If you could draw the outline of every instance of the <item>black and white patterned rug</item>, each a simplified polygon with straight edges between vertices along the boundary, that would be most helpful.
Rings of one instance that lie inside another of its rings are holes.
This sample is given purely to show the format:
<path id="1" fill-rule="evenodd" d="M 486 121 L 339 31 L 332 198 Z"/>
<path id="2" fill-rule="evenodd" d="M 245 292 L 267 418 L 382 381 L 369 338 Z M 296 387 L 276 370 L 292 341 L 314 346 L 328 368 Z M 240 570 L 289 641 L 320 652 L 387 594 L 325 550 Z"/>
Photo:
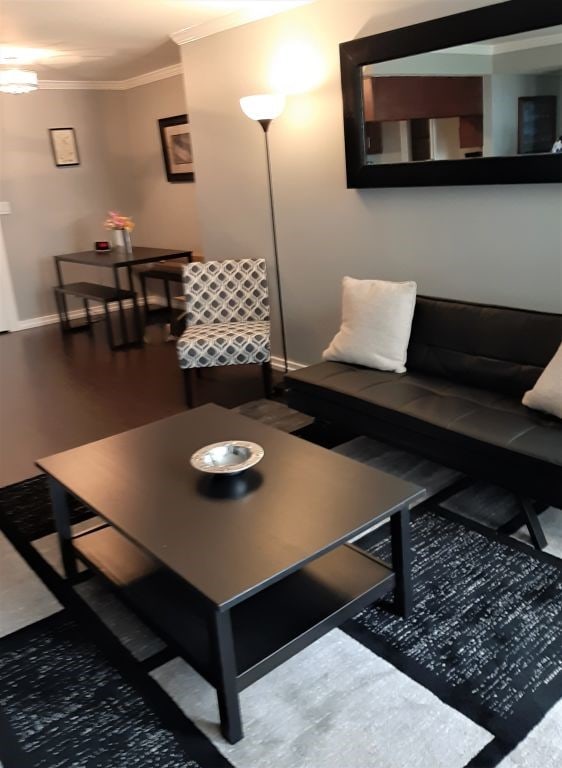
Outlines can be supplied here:
<path id="1" fill-rule="evenodd" d="M 415 587 L 415 608 L 411 617 L 404 620 L 377 606 L 369 607 L 346 626 L 345 630 L 469 717 L 482 725 L 497 738 L 496 751 L 510 751 L 562 696 L 562 563 L 555 558 L 486 536 L 426 508 L 412 515 L 413 580 Z M 356 543 L 382 559 L 390 559 L 389 539 L 380 529 Z"/>
<path id="2" fill-rule="evenodd" d="M 109 660 L 67 609 L 0 639 L 0 700 L 2 707 L 0 722 L 0 758 L 6 768 L 61 768 L 65 766 L 128 768 L 200 768 L 230 765 L 199 732 L 185 720 L 157 690 L 152 700 L 160 705 L 158 715 L 151 707 L 142 683 L 132 684 L 117 667 L 118 659 Z"/>
<path id="3" fill-rule="evenodd" d="M 431 508 L 431 499 L 413 513 L 412 530 L 416 609 L 406 622 L 380 606 L 370 607 L 242 693 L 246 738 L 237 745 L 227 745 L 219 735 L 214 693 L 182 660 L 169 658 L 164 650 L 138 660 L 115 637 L 127 634 L 132 620 L 124 606 L 116 606 L 126 628 L 120 629 L 104 615 L 104 602 L 115 601 L 109 594 L 90 608 L 79 587 L 74 591 L 37 552 L 46 552 L 52 525 L 46 480 L 39 477 L 0 490 L 0 525 L 19 553 L 54 594 L 65 610 L 0 639 L 0 764 L 5 768 L 118 768 L 128 766 L 211 768 L 231 765 L 237 768 L 371 768 L 462 768 L 558 766 L 557 756 L 562 756 L 562 737 L 547 736 L 547 754 L 519 763 L 517 744 L 533 743 L 532 727 L 546 722 L 554 734 L 561 719 L 549 720 L 562 695 L 562 562 L 511 540 L 476 530 Z M 384 526 L 356 543 L 381 557 L 389 558 L 388 540 Z M 427 465 L 420 470 L 443 482 L 442 473 Z M 76 508 L 76 522 L 89 514 L 86 509 Z M 278 414 L 293 426 L 292 415 Z"/>
<path id="4" fill-rule="evenodd" d="M 38 476 L 0 489 L 0 523 L 11 525 L 17 531 L 17 535 L 27 541 L 32 541 L 52 533 L 55 529 L 54 518 L 49 499 L 48 481 L 45 475 Z M 70 498 L 72 525 L 92 517 L 92 512 L 75 499 Z"/>

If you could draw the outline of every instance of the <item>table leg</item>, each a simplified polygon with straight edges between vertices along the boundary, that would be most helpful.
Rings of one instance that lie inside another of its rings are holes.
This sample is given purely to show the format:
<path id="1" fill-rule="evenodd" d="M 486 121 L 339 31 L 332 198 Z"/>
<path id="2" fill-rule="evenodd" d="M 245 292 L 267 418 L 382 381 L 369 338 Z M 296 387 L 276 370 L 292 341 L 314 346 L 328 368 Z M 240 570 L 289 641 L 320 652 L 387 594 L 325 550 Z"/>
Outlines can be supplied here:
<path id="1" fill-rule="evenodd" d="M 66 320 L 63 324 L 64 329 L 69 327 L 68 314 L 68 307 L 66 294 L 61 293 L 59 296 L 62 309 L 62 314 Z M 64 283 L 60 261 L 55 257 L 55 266 L 57 275 L 58 287 L 64 287 Z"/>
<path id="2" fill-rule="evenodd" d="M 120 320 L 122 336 L 122 340 L 123 344 L 128 344 L 129 339 L 128 338 L 126 319 L 122 301 L 119 297 L 118 301 Z M 113 268 L 114 276 L 114 281 L 116 290 L 119 291 L 121 290 L 119 277 L 117 266 Z"/>
<path id="3" fill-rule="evenodd" d="M 171 294 L 170 287 L 170 280 L 163 280 L 164 285 L 167 304 L 168 314 L 170 327 L 173 321 L 173 314 Z"/>
<path id="4" fill-rule="evenodd" d="M 54 293 L 55 295 L 56 304 L 59 317 L 60 328 L 63 333 L 68 330 L 68 319 L 64 311 L 64 306 L 62 302 L 62 295 L 55 289 Z"/>
<path id="5" fill-rule="evenodd" d="M 131 292 L 134 292 L 134 285 L 132 269 L 130 265 L 129 266 L 128 264 L 127 269 L 129 288 Z"/>
<path id="6" fill-rule="evenodd" d="M 221 731 L 226 740 L 233 744 L 239 741 L 243 736 L 238 691 L 236 681 L 237 674 L 230 613 L 215 611 L 212 616 L 210 626 L 216 676 L 216 687 L 221 725 Z"/>
<path id="7" fill-rule="evenodd" d="M 105 315 L 106 327 L 107 338 L 109 347 L 113 350 L 115 349 L 115 345 L 113 337 L 112 324 L 109 308 L 107 300 L 104 304 Z"/>
<path id="8" fill-rule="evenodd" d="M 134 279 L 131 265 L 127 265 L 127 270 L 129 289 L 133 295 L 133 316 L 138 345 L 143 343 L 143 333 L 141 326 L 138 306 L 134 284 Z"/>
<path id="9" fill-rule="evenodd" d="M 147 291 L 147 279 L 145 275 L 141 272 L 139 276 L 140 278 L 142 294 L 143 298 L 144 312 L 145 321 L 147 320 L 149 313 L 150 308 L 149 303 Z"/>
<path id="10" fill-rule="evenodd" d="M 140 313 L 136 295 L 135 293 L 132 300 L 133 302 L 133 309 L 135 329 L 139 346 L 143 344 L 143 331 Z"/>
<path id="11" fill-rule="evenodd" d="M 88 298 L 83 300 L 85 311 L 87 324 L 90 330 L 91 330 L 92 322 L 90 312 Z"/>
<path id="12" fill-rule="evenodd" d="M 72 540 L 72 535 L 70 523 L 70 510 L 68 502 L 68 493 L 64 487 L 53 478 L 49 476 L 49 483 L 51 499 L 56 528 L 58 536 L 61 556 L 66 577 L 70 580 L 77 576 L 76 558 L 73 551 Z"/>
<path id="13" fill-rule="evenodd" d="M 396 576 L 395 598 L 396 611 L 405 618 L 409 616 L 413 607 L 413 592 L 411 570 L 410 521 L 409 509 L 404 507 L 392 515 L 390 521 L 391 532 L 392 566 Z"/>

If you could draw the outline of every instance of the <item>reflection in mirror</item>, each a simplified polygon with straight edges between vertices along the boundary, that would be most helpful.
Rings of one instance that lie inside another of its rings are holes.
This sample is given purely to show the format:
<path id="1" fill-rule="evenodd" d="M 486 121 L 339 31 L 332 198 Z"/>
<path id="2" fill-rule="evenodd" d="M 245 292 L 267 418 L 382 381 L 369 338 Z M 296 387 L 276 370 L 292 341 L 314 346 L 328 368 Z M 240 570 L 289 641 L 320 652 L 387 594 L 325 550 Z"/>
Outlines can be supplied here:
<path id="1" fill-rule="evenodd" d="M 366 164 L 394 163 L 562 152 L 562 26 L 548 28 L 369 65 L 362 67 L 363 87 L 364 157 Z"/>

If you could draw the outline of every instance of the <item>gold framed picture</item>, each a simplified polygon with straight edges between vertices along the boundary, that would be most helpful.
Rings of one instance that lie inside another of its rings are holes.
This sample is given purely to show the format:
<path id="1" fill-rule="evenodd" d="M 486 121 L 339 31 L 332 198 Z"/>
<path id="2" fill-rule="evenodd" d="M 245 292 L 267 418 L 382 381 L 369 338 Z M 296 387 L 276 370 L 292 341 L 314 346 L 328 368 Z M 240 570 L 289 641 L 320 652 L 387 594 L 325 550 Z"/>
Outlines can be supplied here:
<path id="1" fill-rule="evenodd" d="M 80 161 L 74 128 L 51 128 L 49 131 L 54 160 L 57 167 L 72 166 L 80 165 Z"/>

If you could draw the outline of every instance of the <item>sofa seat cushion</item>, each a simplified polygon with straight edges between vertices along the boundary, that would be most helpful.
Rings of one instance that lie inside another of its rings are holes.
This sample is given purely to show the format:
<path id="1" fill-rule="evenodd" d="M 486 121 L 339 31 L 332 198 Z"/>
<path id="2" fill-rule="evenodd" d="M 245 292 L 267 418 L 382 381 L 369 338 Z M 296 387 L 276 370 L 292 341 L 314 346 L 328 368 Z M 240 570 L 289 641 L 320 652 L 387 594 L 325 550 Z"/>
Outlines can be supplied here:
<path id="1" fill-rule="evenodd" d="M 319 387 L 325 386 L 336 391 L 341 391 L 347 394 L 357 394 L 369 386 L 384 382 L 397 380 L 401 375 L 390 372 L 385 372 L 350 364 L 335 362 L 324 362 L 319 364 L 306 367 L 290 374 L 287 379 L 291 383 L 295 380 L 306 387 L 310 386 L 316 392 Z"/>
<path id="2" fill-rule="evenodd" d="M 440 378 L 413 373 L 398 374 L 381 372 L 341 363 L 321 363 L 290 374 L 287 380 L 290 388 L 331 399 L 334 404 L 353 408 L 387 421 L 396 420 L 402 424 L 446 441 L 467 438 L 562 467 L 562 421 L 523 407 L 518 398 L 496 392 L 460 384 Z"/>

